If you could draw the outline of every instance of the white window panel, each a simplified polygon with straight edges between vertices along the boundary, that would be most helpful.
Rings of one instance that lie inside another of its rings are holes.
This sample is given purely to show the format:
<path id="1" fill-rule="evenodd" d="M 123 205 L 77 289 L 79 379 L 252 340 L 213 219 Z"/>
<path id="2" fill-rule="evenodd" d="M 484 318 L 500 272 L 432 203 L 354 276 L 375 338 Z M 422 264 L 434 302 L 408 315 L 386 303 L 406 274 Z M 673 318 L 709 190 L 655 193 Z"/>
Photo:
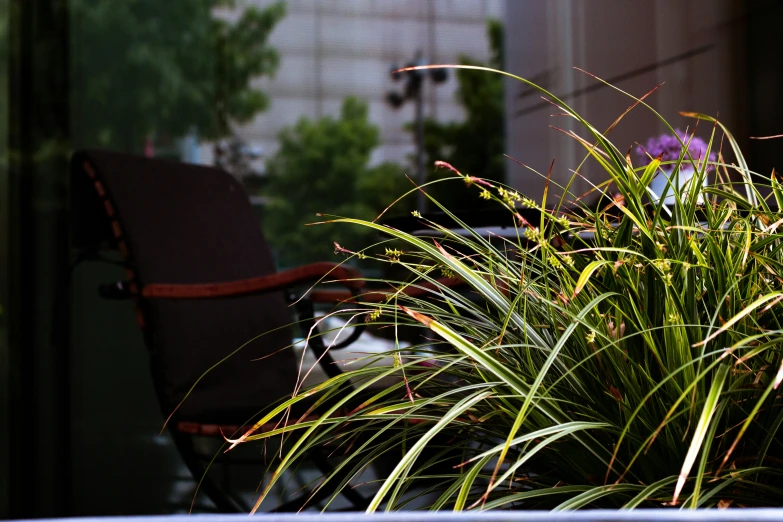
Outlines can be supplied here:
<path id="1" fill-rule="evenodd" d="M 276 97 L 272 102 L 268 110 L 260 114 L 250 123 L 240 127 L 239 134 L 247 139 L 261 141 L 265 139 L 276 139 L 279 132 L 283 128 L 295 125 L 301 117 L 309 117 L 316 112 L 316 99 L 307 97 Z"/>
<path id="2" fill-rule="evenodd" d="M 287 97 L 296 96 L 315 97 L 318 93 L 316 86 L 318 76 L 316 66 L 316 58 L 311 55 L 301 55 L 288 54 L 281 57 L 281 65 L 274 78 L 263 77 L 252 82 L 253 86 L 263 89 L 273 100 L 279 96 Z"/>
<path id="3" fill-rule="evenodd" d="M 462 54 L 468 55 L 475 60 L 486 61 L 490 55 L 490 50 L 486 34 L 486 23 L 484 19 L 478 19 L 476 23 L 468 24 L 445 22 L 438 22 L 435 31 L 435 46 L 439 58 L 455 59 Z"/>
<path id="4" fill-rule="evenodd" d="M 313 54 L 313 50 L 317 46 L 316 33 L 316 15 L 312 12 L 289 12 L 279 23 L 273 31 L 269 38 L 270 44 L 275 48 L 283 59 L 288 53 L 295 52 Z"/>
<path id="5" fill-rule="evenodd" d="M 486 17 L 486 2 L 480 1 L 448 0 L 434 0 L 435 13 L 438 17 L 449 18 L 465 18 L 470 20 L 480 19 Z"/>
<path id="6" fill-rule="evenodd" d="M 415 179 L 415 169 L 409 158 L 415 154 L 415 146 L 411 140 L 410 144 L 399 143 L 389 144 L 383 144 L 374 151 L 371 160 L 371 165 L 376 165 L 385 162 L 392 162 L 402 165 L 404 168 L 403 173 Z"/>

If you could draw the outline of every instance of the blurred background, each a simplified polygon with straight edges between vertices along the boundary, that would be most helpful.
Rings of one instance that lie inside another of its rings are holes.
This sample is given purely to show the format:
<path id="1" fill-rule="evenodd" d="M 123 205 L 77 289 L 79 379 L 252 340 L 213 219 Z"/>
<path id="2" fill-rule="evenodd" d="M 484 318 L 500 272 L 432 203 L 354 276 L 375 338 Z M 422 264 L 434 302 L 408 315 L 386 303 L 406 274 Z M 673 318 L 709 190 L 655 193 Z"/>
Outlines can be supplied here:
<path id="1" fill-rule="evenodd" d="M 512 79 L 477 71 L 435 70 L 417 74 L 390 73 L 410 64 L 469 64 L 500 68 L 534 81 L 564 99 L 598 128 L 606 128 L 633 100 L 573 68 L 583 69 L 638 97 L 663 84 L 647 101 L 677 127 L 692 125 L 678 111 L 696 111 L 718 116 L 742 143 L 751 168 L 765 175 L 782 164 L 779 143 L 748 138 L 783 133 L 782 56 L 778 51 L 777 32 L 783 5 L 775 0 L 651 0 L 646 2 L 547 0 L 0 0 L 0 518 L 183 512 L 188 510 L 196 487 L 166 436 L 158 434 L 163 423 L 147 369 L 147 355 L 129 303 L 100 301 L 97 284 L 122 278 L 114 268 L 83 263 L 73 273 L 71 302 L 56 305 L 57 290 L 69 276 L 67 160 L 74 149 L 96 147 L 192 163 L 220 165 L 243 181 L 281 268 L 334 257 L 333 241 L 360 247 L 371 238 L 355 230 L 305 227 L 321 213 L 372 218 L 417 181 L 437 179 L 432 162 L 444 159 L 467 174 L 504 181 L 535 200 L 543 197 L 543 177 L 554 158 L 553 180 L 565 183 L 583 156 L 576 142 L 551 127 L 575 128 L 533 90 Z M 650 112 L 636 108 L 609 136 L 623 151 L 665 130 Z M 454 184 L 439 184 L 431 192 L 456 211 L 480 209 L 479 199 Z M 414 194 L 395 208 L 398 214 L 429 208 Z M 69 314 L 65 331 L 53 329 L 56 309 Z M 572 191 L 586 193 L 590 183 L 580 179 Z"/>

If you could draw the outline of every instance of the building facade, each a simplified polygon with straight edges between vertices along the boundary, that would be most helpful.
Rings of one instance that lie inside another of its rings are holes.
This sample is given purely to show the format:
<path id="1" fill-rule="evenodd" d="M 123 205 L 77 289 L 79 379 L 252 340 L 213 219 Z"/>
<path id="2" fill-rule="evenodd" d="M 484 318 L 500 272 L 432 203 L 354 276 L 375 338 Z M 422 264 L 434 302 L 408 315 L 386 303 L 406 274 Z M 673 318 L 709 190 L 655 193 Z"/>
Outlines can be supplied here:
<path id="1" fill-rule="evenodd" d="M 488 60 L 490 52 L 486 31 L 487 18 L 503 19 L 506 0 L 330 0 L 326 1 L 288 0 L 286 16 L 275 29 L 270 40 L 282 59 L 275 78 L 261 78 L 256 84 L 270 96 L 272 106 L 249 123 L 236 128 L 237 135 L 264 156 L 273 155 L 277 148 L 277 136 L 282 129 L 293 125 L 302 117 L 313 119 L 326 115 L 337 116 L 346 96 L 356 96 L 368 102 L 370 120 L 380 127 L 381 145 L 374 151 L 372 162 L 394 161 L 403 164 L 415 148 L 412 134 L 404 130 L 403 125 L 414 120 L 414 104 L 408 103 L 395 110 L 386 101 L 387 92 L 401 88 L 392 79 L 390 73 L 394 64 L 404 66 L 419 53 L 430 63 L 457 63 L 463 54 L 477 60 Z M 460 120 L 464 115 L 455 98 L 457 84 L 453 74 L 444 84 L 424 83 L 424 115 L 443 121 Z M 203 144 L 200 155 L 202 163 L 212 163 L 212 145 Z M 275 0 L 246 0 L 238 4 L 237 11 L 249 4 L 261 7 L 271 4 Z M 262 159 L 255 164 L 260 169 L 264 168 Z"/>
<path id="2" fill-rule="evenodd" d="M 759 3 L 749 10 L 746 3 L 733 0 L 713 0 L 626 2 L 594 0 L 589 3 L 566 0 L 513 0 L 506 6 L 506 25 L 517 29 L 506 33 L 506 61 L 508 71 L 535 81 L 560 97 L 602 132 L 635 101 L 631 98 L 603 84 L 580 69 L 601 78 L 632 95 L 639 97 L 660 86 L 646 101 L 656 108 L 673 126 L 692 130 L 695 120 L 680 116 L 680 111 L 699 112 L 716 116 L 740 137 L 748 134 L 748 89 L 753 81 L 745 73 L 748 62 L 746 34 L 750 23 L 757 23 L 750 11 L 756 11 L 759 19 L 770 8 Z M 555 115 L 559 110 L 542 100 L 540 94 L 509 78 L 505 90 L 506 102 L 507 154 L 545 175 L 554 159 L 552 179 L 561 184 L 566 183 L 585 155 L 584 149 L 573 139 L 555 129 L 573 130 L 586 139 L 588 135 L 575 120 Z M 624 152 L 667 129 L 651 111 L 639 106 L 626 116 L 607 136 Z M 545 180 L 509 160 L 507 168 L 508 181 L 534 198 L 542 197 Z M 589 162 L 580 171 L 586 177 L 576 179 L 571 191 L 576 196 L 585 194 L 592 186 L 605 180 L 606 175 Z M 702 122 L 697 135 L 708 138 L 712 129 Z M 550 198 L 558 193 L 550 190 Z"/>

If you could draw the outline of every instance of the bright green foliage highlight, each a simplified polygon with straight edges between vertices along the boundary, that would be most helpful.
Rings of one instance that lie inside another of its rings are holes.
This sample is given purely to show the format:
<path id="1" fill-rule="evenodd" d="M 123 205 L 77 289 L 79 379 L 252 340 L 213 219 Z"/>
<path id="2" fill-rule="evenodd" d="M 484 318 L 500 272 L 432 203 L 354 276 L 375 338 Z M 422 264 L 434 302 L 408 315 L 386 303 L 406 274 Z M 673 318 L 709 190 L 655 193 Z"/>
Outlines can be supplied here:
<path id="1" fill-rule="evenodd" d="M 500 182 L 505 181 L 505 159 L 503 155 L 505 145 L 504 130 L 505 122 L 503 79 L 501 75 L 479 74 L 464 69 L 454 71 L 458 83 L 457 100 L 465 112 L 465 120 L 458 122 L 441 122 L 427 118 L 424 124 L 426 158 L 431 166 L 434 161 L 441 160 L 456 166 L 466 174 Z M 457 189 L 451 184 L 431 186 L 430 192 L 438 201 L 454 211 L 492 206 L 474 198 L 470 192 Z M 503 69 L 503 23 L 497 20 L 488 20 L 487 25 L 487 34 L 492 56 L 487 64 L 483 64 L 467 56 L 460 57 L 460 63 L 466 65 L 485 65 L 499 69 Z M 432 170 L 430 174 L 430 179 L 440 179 L 444 177 L 442 172 Z"/>
<path id="2" fill-rule="evenodd" d="M 692 115 L 710 128 L 718 182 L 679 198 L 672 209 L 650 203 L 645 188 L 651 173 L 630 163 L 620 149 L 554 95 L 520 78 L 561 107 L 584 127 L 584 137 L 572 134 L 590 160 L 602 165 L 610 181 L 595 188 L 596 192 L 620 193 L 614 204 L 594 209 L 584 206 L 565 186 L 548 188 L 565 195 L 554 209 L 535 209 L 536 219 L 526 220 L 518 215 L 511 189 L 474 176 L 466 189 L 464 176 L 455 171 L 454 189 L 487 197 L 516 215 L 519 228 L 515 237 L 483 236 L 475 232 L 462 237 L 422 218 L 437 237 L 417 237 L 361 219 L 335 219 L 348 231 L 361 227 L 385 233 L 400 253 L 389 260 L 383 243 L 363 250 L 363 256 L 410 270 L 408 280 L 386 282 L 397 290 L 434 283 L 426 299 L 398 295 L 381 303 L 367 303 L 367 315 L 396 333 L 413 330 L 417 344 L 394 365 L 368 366 L 374 356 L 345 367 L 360 391 L 387 374 L 399 376 L 399 385 L 385 388 L 348 415 L 337 416 L 338 407 L 349 402 L 344 375 L 311 391 L 333 407 L 320 420 L 302 425 L 291 423 L 282 431 L 295 441 L 296 453 L 283 452 L 272 483 L 308 448 L 325 446 L 341 457 L 343 469 L 356 478 L 372 462 L 392 462 L 388 480 L 363 486 L 374 494 L 370 509 L 399 510 L 426 491 L 430 509 L 545 509 L 749 506 L 783 506 L 783 449 L 779 430 L 783 419 L 783 326 L 780 319 L 783 305 L 783 214 L 768 205 L 730 134 L 709 116 Z M 436 279 L 444 268 L 464 281 L 463 287 L 449 287 Z M 783 193 L 772 175 L 770 200 L 783 200 Z M 335 492 L 349 483 L 328 480 L 320 485 Z M 708 166 L 703 164 L 692 184 L 700 188 Z M 695 161 L 684 153 L 677 164 Z M 636 107 L 648 107 L 643 100 L 632 99 Z M 707 204 L 696 204 L 701 189 Z M 255 433 L 248 441 L 272 436 Z"/>
<path id="3" fill-rule="evenodd" d="M 372 220 L 391 203 L 392 197 L 411 187 L 401 168 L 391 163 L 383 163 L 374 167 L 368 166 L 372 151 L 379 143 L 379 129 L 368 120 L 367 104 L 354 96 L 344 100 L 339 118 L 326 116 L 314 121 L 303 118 L 293 127 L 282 131 L 279 138 L 281 148 L 267 163 L 267 184 L 263 193 L 268 199 L 264 217 L 264 227 L 282 265 L 286 266 L 327 259 L 333 256 L 334 249 L 333 242 L 353 246 L 367 244 L 371 236 L 367 228 L 340 229 L 330 226 L 305 226 L 311 223 L 324 220 L 318 214 L 349 216 Z M 404 209 L 402 204 L 396 211 Z"/>

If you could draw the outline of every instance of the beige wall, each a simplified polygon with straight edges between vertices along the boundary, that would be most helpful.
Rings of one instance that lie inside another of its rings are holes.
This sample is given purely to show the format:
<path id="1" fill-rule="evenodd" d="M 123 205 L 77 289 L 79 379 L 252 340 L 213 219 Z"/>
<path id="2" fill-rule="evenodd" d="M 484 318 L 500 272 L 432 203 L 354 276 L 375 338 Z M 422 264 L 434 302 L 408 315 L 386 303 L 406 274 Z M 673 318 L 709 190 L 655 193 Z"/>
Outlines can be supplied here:
<path id="1" fill-rule="evenodd" d="M 549 90 L 559 95 L 595 85 L 597 81 L 571 68 L 577 66 L 607 80 L 707 45 L 712 46 L 708 51 L 619 82 L 617 86 L 636 96 L 641 96 L 660 83 L 666 83 L 647 100 L 675 127 L 685 128 L 693 122 L 678 115 L 679 111 L 696 111 L 716 115 L 740 136 L 744 136 L 744 98 L 742 2 L 734 0 L 656 0 L 638 1 L 600 0 L 511 0 L 507 5 L 506 24 L 518 29 L 507 33 L 507 70 L 530 79 L 538 77 Z M 507 151 L 510 156 L 544 173 L 555 158 L 553 179 L 565 183 L 582 158 L 582 149 L 569 137 L 550 129 L 550 125 L 569 129 L 578 127 L 572 119 L 550 116 L 557 111 L 550 106 L 519 117 L 518 112 L 542 101 L 538 94 L 520 97 L 524 86 L 509 78 L 506 91 L 507 121 Z M 573 98 L 567 102 L 602 131 L 633 102 L 608 87 Z M 623 120 L 609 136 L 622 152 L 653 135 L 664 131 L 663 125 L 646 109 L 638 107 Z M 509 182 L 533 198 L 541 198 L 544 180 L 509 161 Z M 605 179 L 600 170 L 587 166 L 582 172 L 594 183 Z M 589 182 L 580 179 L 572 191 L 581 195 L 588 189 Z M 710 129 L 702 124 L 698 135 L 709 136 Z"/>

